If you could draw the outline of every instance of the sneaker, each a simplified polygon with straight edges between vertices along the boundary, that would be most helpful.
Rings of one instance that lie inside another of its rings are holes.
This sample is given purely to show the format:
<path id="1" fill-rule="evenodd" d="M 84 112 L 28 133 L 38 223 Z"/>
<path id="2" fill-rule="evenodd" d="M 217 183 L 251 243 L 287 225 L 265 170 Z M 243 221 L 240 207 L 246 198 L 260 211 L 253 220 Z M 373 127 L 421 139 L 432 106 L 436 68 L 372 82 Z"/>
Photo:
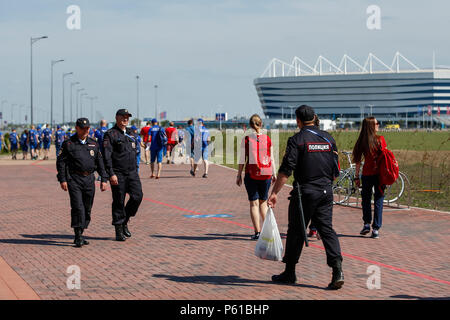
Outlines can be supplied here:
<path id="1" fill-rule="evenodd" d="M 371 238 L 378 239 L 379 237 L 379 231 L 377 229 L 373 229 L 372 231 Z"/>
<path id="2" fill-rule="evenodd" d="M 191 168 L 190 173 L 193 177 L 195 177 L 195 173 Z"/>
<path id="3" fill-rule="evenodd" d="M 258 240 L 260 235 L 260 232 L 256 232 L 251 238 L 251 240 Z"/>
<path id="4" fill-rule="evenodd" d="M 205 173 L 202 177 L 203 178 L 207 178 L 208 176 L 209 175 Z"/>
<path id="5" fill-rule="evenodd" d="M 315 230 L 310 230 L 307 236 L 308 237 L 317 237 L 317 231 Z"/>
<path id="6" fill-rule="evenodd" d="M 360 233 L 361 235 L 365 235 L 369 233 L 370 233 L 370 226 L 369 224 L 365 224 L 363 228 Z"/>
<path id="7" fill-rule="evenodd" d="M 296 281 L 296 277 L 295 273 L 288 273 L 285 271 L 278 275 L 273 275 L 272 277 L 272 281 L 276 283 L 285 284 L 294 284 Z"/>

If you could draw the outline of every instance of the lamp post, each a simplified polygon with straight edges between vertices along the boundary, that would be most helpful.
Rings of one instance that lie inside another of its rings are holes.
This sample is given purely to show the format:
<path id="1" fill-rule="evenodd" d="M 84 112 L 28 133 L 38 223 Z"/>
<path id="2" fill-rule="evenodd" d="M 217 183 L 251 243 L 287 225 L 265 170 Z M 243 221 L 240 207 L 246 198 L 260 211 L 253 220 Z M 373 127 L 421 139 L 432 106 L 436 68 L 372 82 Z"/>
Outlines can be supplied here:
<path id="1" fill-rule="evenodd" d="M 70 120 L 69 122 L 73 120 L 73 109 L 72 104 L 73 106 L 73 101 L 72 92 L 73 86 L 80 84 L 79 82 L 73 82 L 71 83 L 70 100 Z"/>
<path id="2" fill-rule="evenodd" d="M 33 125 L 33 44 L 38 41 L 42 39 L 46 39 L 49 37 L 45 36 L 40 37 L 34 38 L 32 36 L 30 39 L 30 96 L 31 104 L 30 102 L 31 116 L 31 125 Z"/>
<path id="3" fill-rule="evenodd" d="M 155 91 L 155 117 L 158 121 L 157 105 L 157 93 L 158 85 L 154 85 Z"/>
<path id="4" fill-rule="evenodd" d="M 68 72 L 70 73 L 63 73 L 62 78 L 62 124 L 66 123 L 65 122 L 65 77 L 70 76 L 68 75 L 73 75 L 73 72 Z"/>
<path id="5" fill-rule="evenodd" d="M 50 102 L 51 100 L 50 106 L 51 104 L 50 113 L 50 127 L 53 132 L 53 68 L 55 64 L 65 61 L 61 59 L 59 60 L 52 60 L 51 63 L 51 97 Z"/>
<path id="6" fill-rule="evenodd" d="M 80 117 L 83 117 L 83 111 L 82 107 L 83 97 L 89 95 L 86 93 L 82 93 L 80 96 Z"/>
<path id="7" fill-rule="evenodd" d="M 138 125 L 138 129 L 140 128 L 139 111 L 139 80 L 140 78 L 138 74 L 136 77 L 137 99 L 137 113 Z"/>
<path id="8" fill-rule="evenodd" d="M 75 120 L 79 118 L 79 93 L 84 90 L 86 89 L 82 88 L 81 89 L 77 89 L 76 99 L 77 97 L 76 104 L 76 118 Z"/>
<path id="9" fill-rule="evenodd" d="M 90 121 L 95 123 L 93 113 L 93 100 L 95 100 L 99 98 L 96 96 L 94 97 L 88 97 L 86 98 L 90 99 L 91 103 L 91 117 Z"/>
<path id="10" fill-rule="evenodd" d="M 17 104 L 12 104 L 11 107 L 11 124 L 13 121 L 14 117 L 13 116 L 14 106 L 17 106 Z"/>
<path id="11" fill-rule="evenodd" d="M 4 118 L 3 120 L 4 114 L 4 109 L 3 107 L 4 103 L 9 102 L 6 100 L 2 100 L 1 103 L 1 109 L 2 115 L 1 119 L 0 119 L 2 123 L 1 124 L 1 128 L 4 129 Z"/>

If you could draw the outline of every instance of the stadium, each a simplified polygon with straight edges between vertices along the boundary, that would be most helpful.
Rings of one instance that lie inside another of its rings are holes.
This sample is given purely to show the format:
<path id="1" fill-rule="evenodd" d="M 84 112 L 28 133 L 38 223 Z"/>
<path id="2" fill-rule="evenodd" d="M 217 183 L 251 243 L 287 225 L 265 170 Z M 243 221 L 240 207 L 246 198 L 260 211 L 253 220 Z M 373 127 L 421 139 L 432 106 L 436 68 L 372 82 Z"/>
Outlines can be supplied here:
<path id="1" fill-rule="evenodd" d="M 302 104 L 312 105 L 321 119 L 335 120 L 342 128 L 346 124 L 358 124 L 364 116 L 373 115 L 382 123 L 398 123 L 407 128 L 428 127 L 446 127 L 450 125 L 450 70 L 443 67 L 434 67 L 427 70 L 419 68 L 397 51 L 394 57 L 392 64 L 388 65 L 371 53 L 362 66 L 348 55 L 344 55 L 339 64 L 339 66 L 320 55 L 313 67 L 296 56 L 290 64 L 275 58 L 271 61 L 261 76 L 253 81 L 266 118 L 273 122 L 291 122 L 295 117 L 295 108 Z"/>

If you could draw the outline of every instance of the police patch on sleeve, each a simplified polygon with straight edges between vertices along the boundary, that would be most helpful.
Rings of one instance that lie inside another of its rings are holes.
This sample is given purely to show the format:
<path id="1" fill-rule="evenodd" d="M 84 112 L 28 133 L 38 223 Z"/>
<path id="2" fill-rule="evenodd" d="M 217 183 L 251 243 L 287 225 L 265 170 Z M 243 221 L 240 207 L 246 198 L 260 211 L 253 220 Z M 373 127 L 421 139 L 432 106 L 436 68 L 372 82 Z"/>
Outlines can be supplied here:
<path id="1" fill-rule="evenodd" d="M 331 151 L 331 149 L 330 144 L 326 143 L 308 143 L 307 146 L 307 151 L 310 152 L 327 152 Z"/>
<path id="2" fill-rule="evenodd" d="M 95 155 L 94 150 L 90 150 L 90 155 L 93 156 Z"/>
<path id="3" fill-rule="evenodd" d="M 134 142 L 132 142 L 132 147 L 133 149 L 137 147 L 136 146 Z"/>

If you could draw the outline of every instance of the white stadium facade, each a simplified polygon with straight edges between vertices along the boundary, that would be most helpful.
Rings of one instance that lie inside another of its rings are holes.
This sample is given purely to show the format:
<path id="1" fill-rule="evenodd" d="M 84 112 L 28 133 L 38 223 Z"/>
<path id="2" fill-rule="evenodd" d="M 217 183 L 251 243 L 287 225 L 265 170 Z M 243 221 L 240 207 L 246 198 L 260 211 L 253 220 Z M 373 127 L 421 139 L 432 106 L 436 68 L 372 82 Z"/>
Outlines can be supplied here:
<path id="1" fill-rule="evenodd" d="M 448 126 L 450 115 L 450 68 L 446 67 L 434 68 L 427 70 L 420 69 L 397 51 L 391 65 L 386 64 L 374 55 L 370 53 L 363 66 L 345 54 L 339 65 L 335 65 L 323 56 L 319 57 L 312 67 L 296 56 L 290 64 L 277 59 L 271 61 L 261 76 L 254 81 L 264 114 L 269 119 L 295 119 L 295 109 L 303 103 L 312 106 L 321 119 L 328 119 L 351 123 L 359 123 L 364 116 L 372 115 L 382 122 L 401 122 L 403 126 L 418 127 L 428 123 L 436 125 Z"/>

